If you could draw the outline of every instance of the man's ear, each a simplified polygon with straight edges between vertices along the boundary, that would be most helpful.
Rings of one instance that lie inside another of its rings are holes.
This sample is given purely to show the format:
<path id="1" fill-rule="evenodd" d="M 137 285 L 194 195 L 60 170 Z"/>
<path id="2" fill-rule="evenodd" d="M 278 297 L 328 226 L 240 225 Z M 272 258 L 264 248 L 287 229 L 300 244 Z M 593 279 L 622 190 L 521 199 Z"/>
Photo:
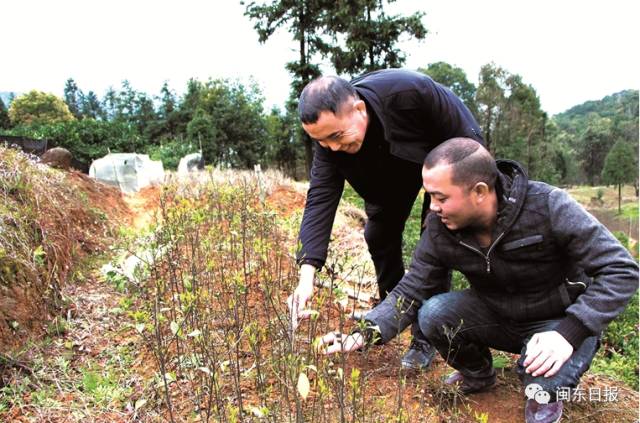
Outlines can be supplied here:
<path id="1" fill-rule="evenodd" d="M 487 198 L 490 191 L 489 186 L 484 182 L 478 182 L 473 186 L 472 191 L 475 195 L 478 200 L 479 201 L 483 201 Z"/>
<path id="2" fill-rule="evenodd" d="M 355 110 L 362 113 L 362 112 L 366 113 L 366 105 L 364 101 L 360 99 L 356 99 L 355 101 L 354 99 L 353 106 L 354 110 Z"/>

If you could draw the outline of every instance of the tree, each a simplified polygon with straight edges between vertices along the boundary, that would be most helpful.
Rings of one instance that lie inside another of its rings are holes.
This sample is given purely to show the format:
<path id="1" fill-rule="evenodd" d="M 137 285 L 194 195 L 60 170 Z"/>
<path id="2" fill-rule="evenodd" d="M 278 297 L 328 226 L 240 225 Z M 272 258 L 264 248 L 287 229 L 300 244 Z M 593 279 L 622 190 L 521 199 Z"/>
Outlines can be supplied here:
<path id="1" fill-rule="evenodd" d="M 297 106 L 297 100 L 303 88 L 313 79 L 321 75 L 318 65 L 312 62 L 316 54 L 327 54 L 330 47 L 322 36 L 326 19 L 327 7 L 333 3 L 326 0 L 274 0 L 269 3 L 260 5 L 255 2 L 250 2 L 246 7 L 244 15 L 255 21 L 254 28 L 259 36 L 259 42 L 264 43 L 280 27 L 288 25 L 294 39 L 298 44 L 299 60 L 286 63 L 286 68 L 292 75 L 290 99 L 287 106 L 288 110 L 294 110 Z M 309 177 L 313 156 L 311 139 L 305 133 L 301 132 L 301 140 L 305 148 L 307 174 Z"/>
<path id="2" fill-rule="evenodd" d="M 101 106 L 103 113 L 103 119 L 110 121 L 114 120 L 116 118 L 118 103 L 118 96 L 116 91 L 110 86 L 104 96 L 102 101 Z"/>
<path id="3" fill-rule="evenodd" d="M 480 71 L 478 88 L 476 95 L 476 103 L 478 107 L 479 119 L 480 126 L 484 131 L 483 137 L 488 150 L 495 155 L 496 142 L 494 140 L 493 135 L 499 131 L 502 120 L 502 113 L 506 100 L 506 72 L 501 68 L 492 63 L 482 66 Z"/>
<path id="4" fill-rule="evenodd" d="M 604 161 L 611 144 L 612 136 L 612 124 L 611 119 L 601 117 L 594 113 L 590 113 L 587 117 L 584 129 L 579 134 L 576 140 L 577 143 L 576 148 L 581 166 L 588 181 L 592 186 L 597 183 L 604 165 Z"/>
<path id="5" fill-rule="evenodd" d="M 326 26 L 328 33 L 332 34 L 336 43 L 343 38 L 343 46 L 335 46 L 331 48 L 331 60 L 338 74 L 346 73 L 353 75 L 385 68 L 398 68 L 405 62 L 406 58 L 402 52 L 396 47 L 400 37 L 404 34 L 415 39 L 424 39 L 428 32 L 421 21 L 425 13 L 415 13 L 409 17 L 389 16 L 384 12 L 384 0 L 351 0 L 333 2 L 331 12 L 326 14 L 327 22 Z"/>
<path id="6" fill-rule="evenodd" d="M 167 82 L 165 81 L 161 89 L 161 95 L 160 99 L 161 103 L 159 111 L 159 117 L 163 119 L 167 119 L 170 114 L 176 109 L 176 99 L 175 94 L 169 87 Z"/>
<path id="7" fill-rule="evenodd" d="M 455 94 L 462 99 L 465 104 L 479 121 L 477 106 L 475 101 L 476 89 L 475 85 L 469 81 L 466 74 L 463 69 L 449 64 L 445 62 L 435 62 L 427 66 L 427 68 L 419 68 L 418 71 L 430 76 L 433 80 L 449 88 Z"/>
<path id="8" fill-rule="evenodd" d="M 2 99 L 0 97 L 0 129 L 9 129 L 11 126 L 11 121 L 10 121 L 7 109 Z"/>
<path id="9" fill-rule="evenodd" d="M 504 140 L 500 143 L 501 151 L 495 152 L 505 157 L 511 157 L 521 161 L 525 164 L 531 176 L 537 179 L 538 175 L 536 167 L 545 163 L 540 159 L 541 153 L 545 151 L 544 132 L 547 116 L 541 108 L 539 99 L 535 90 L 532 86 L 524 83 L 520 75 L 512 74 L 507 77 L 506 81 L 508 94 L 503 112 L 505 116 L 501 130 L 500 137 Z"/>
<path id="10" fill-rule="evenodd" d="M 552 179 L 556 178 L 556 172 L 548 167 L 550 163 L 556 162 L 562 151 L 547 143 L 545 139 L 545 130 L 548 116 L 542 111 L 539 99 L 535 90 L 531 85 L 524 83 L 520 75 L 510 73 L 494 64 L 487 64 L 481 68 L 476 98 L 479 122 L 484 131 L 484 138 L 488 149 L 496 158 L 508 158 L 517 160 L 524 164 L 532 178 L 540 178 L 544 175 Z"/>
<path id="11" fill-rule="evenodd" d="M 83 100 L 84 95 L 75 82 L 71 77 L 65 82 L 64 95 L 64 100 L 73 116 L 79 120 L 82 116 L 82 112 L 81 112 Z"/>
<path id="12" fill-rule="evenodd" d="M 151 142 L 155 144 L 158 141 L 162 143 L 162 140 L 173 139 L 179 134 L 177 129 L 179 118 L 178 108 L 178 103 L 174 92 L 169 87 L 165 80 L 161 89 L 160 96 L 155 97 L 159 104 L 158 110 L 155 115 L 155 119 L 147 124 L 146 134 Z"/>
<path id="13" fill-rule="evenodd" d="M 62 99 L 55 95 L 33 90 L 17 98 L 12 102 L 8 112 L 12 125 L 46 124 L 59 122 L 70 121 L 75 119 L 68 107 Z"/>
<path id="14" fill-rule="evenodd" d="M 637 157 L 634 153 L 634 150 L 632 145 L 622 140 L 618 140 L 607 154 L 602 172 L 602 179 L 604 183 L 618 186 L 618 213 L 621 213 L 621 187 L 626 183 L 632 183 L 638 180 L 638 168 Z"/>
<path id="15" fill-rule="evenodd" d="M 287 113 L 283 115 L 279 109 L 274 107 L 269 115 L 265 116 L 266 136 L 265 142 L 267 151 L 266 154 L 267 163 L 275 163 L 277 167 L 288 175 L 295 178 L 297 169 L 298 157 L 295 141 L 296 140 L 295 123 L 297 117 L 295 113 Z"/>
<path id="16" fill-rule="evenodd" d="M 190 81 L 190 86 L 183 102 L 185 113 L 193 114 L 186 127 L 188 141 L 196 145 L 202 144 L 203 154 L 206 162 L 224 166 L 250 168 L 255 164 L 262 162 L 265 156 L 266 146 L 265 140 L 266 134 L 263 112 L 263 97 L 256 85 L 246 86 L 238 82 L 219 79 L 202 84 L 195 81 Z"/>
<path id="17" fill-rule="evenodd" d="M 93 91 L 89 91 L 82 99 L 81 111 L 81 115 L 86 118 L 97 119 L 103 117 L 104 113 L 101 106 L 99 99 Z"/>

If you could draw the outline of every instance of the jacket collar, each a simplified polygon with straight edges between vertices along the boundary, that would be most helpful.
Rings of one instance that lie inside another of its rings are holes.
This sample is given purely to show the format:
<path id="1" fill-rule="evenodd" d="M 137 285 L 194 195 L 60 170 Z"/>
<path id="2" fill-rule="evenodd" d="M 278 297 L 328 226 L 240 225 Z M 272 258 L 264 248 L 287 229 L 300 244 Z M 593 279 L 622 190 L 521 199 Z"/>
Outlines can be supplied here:
<path id="1" fill-rule="evenodd" d="M 495 232 L 500 233 L 504 232 L 512 226 L 520 213 L 526 197 L 528 182 L 528 176 L 524 168 L 518 162 L 511 160 L 497 160 L 496 164 L 498 168 L 498 179 L 496 183 L 496 188 L 498 200 L 498 216 Z"/>

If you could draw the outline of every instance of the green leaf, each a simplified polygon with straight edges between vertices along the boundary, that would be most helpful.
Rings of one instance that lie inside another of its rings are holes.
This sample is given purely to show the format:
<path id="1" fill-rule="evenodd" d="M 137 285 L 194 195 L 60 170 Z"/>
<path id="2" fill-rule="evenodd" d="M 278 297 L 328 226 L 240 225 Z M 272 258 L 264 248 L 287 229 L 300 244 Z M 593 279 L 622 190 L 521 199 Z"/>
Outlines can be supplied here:
<path id="1" fill-rule="evenodd" d="M 173 335 L 177 335 L 179 331 L 179 324 L 174 321 L 173 320 L 170 324 L 170 329 Z"/>

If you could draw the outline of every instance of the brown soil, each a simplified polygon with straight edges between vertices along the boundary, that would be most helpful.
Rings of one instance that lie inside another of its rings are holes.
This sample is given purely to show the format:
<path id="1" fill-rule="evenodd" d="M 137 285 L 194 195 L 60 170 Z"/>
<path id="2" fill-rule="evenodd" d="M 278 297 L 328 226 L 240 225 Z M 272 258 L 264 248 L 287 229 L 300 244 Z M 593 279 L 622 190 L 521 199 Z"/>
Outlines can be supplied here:
<path id="1" fill-rule="evenodd" d="M 10 263 L 4 283 L 0 285 L 0 322 L 5 323 L 0 325 L 0 350 L 11 351 L 21 347 L 26 340 L 40 337 L 50 330 L 50 321 L 57 315 L 65 315 L 67 306 L 60 291 L 73 277 L 77 267 L 88 254 L 101 252 L 110 243 L 115 228 L 122 224 L 130 224 L 130 212 L 119 190 L 113 187 L 99 183 L 85 175 L 76 171 L 61 173 L 63 190 L 58 191 L 56 183 L 44 186 L 37 178 L 31 191 L 25 190 L 24 195 L 32 195 L 34 219 L 32 230 L 40 234 L 45 263 L 35 273 L 32 267 Z M 23 163 L 25 167 L 19 171 L 39 175 L 35 166 Z M 16 228 L 26 222 L 15 222 Z M 30 247 L 35 249 L 37 244 Z"/>
<path id="2" fill-rule="evenodd" d="M 109 221 L 115 224 L 130 224 L 132 218 L 135 214 L 129 208 L 125 201 L 125 197 L 119 189 L 113 186 L 99 182 L 85 174 L 72 169 L 67 175 L 68 182 L 76 189 L 86 194 L 88 199 L 88 204 L 101 210 L 107 215 Z"/>
<path id="3" fill-rule="evenodd" d="M 273 189 L 266 199 L 267 204 L 283 216 L 288 217 L 292 212 L 298 211 L 304 207 L 306 199 L 304 195 L 296 191 L 294 187 L 283 185 L 279 185 Z"/>
<path id="4" fill-rule="evenodd" d="M 138 230 L 148 226 L 154 222 L 156 212 L 158 208 L 160 201 L 161 188 L 157 186 L 149 186 L 142 189 L 136 194 L 124 196 L 124 200 L 129 210 L 132 220 L 131 224 L 134 229 Z"/>

